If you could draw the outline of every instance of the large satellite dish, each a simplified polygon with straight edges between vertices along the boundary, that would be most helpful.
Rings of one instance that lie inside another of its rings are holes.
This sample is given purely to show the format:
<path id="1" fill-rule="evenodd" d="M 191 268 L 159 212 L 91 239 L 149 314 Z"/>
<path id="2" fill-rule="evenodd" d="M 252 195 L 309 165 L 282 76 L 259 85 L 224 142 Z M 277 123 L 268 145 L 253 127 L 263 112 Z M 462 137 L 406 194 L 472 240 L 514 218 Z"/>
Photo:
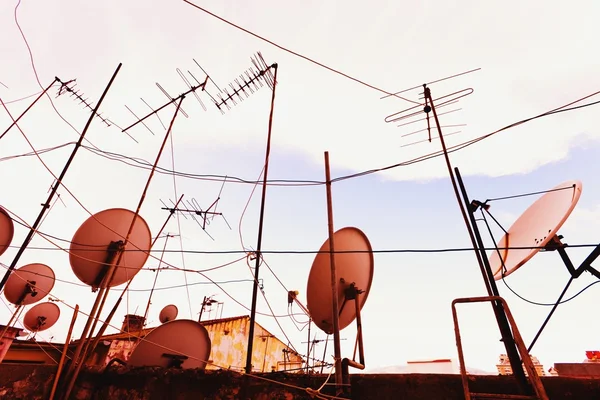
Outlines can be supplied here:
<path id="1" fill-rule="evenodd" d="M 169 321 L 175 320 L 178 314 L 178 309 L 175 305 L 171 304 L 166 306 L 161 310 L 159 315 L 159 319 L 161 323 L 165 323 Z"/>
<path id="2" fill-rule="evenodd" d="M 8 213 L 4 208 L 0 207 L 0 256 L 7 250 L 11 243 L 14 235 L 14 225 L 12 219 Z"/>
<path id="3" fill-rule="evenodd" d="M 13 271 L 7 281 L 4 290 L 4 294 L 7 300 L 13 304 L 20 306 L 32 304 L 42 300 L 53 288 L 55 281 L 55 275 L 52 269 L 47 265 L 36 263 L 32 263 L 24 266 Z"/>
<path id="4" fill-rule="evenodd" d="M 360 310 L 363 307 L 368 295 L 373 278 L 374 262 L 371 245 L 365 234 L 359 229 L 352 227 L 346 227 L 334 232 L 334 244 L 336 273 L 338 281 L 338 302 L 340 310 L 339 317 L 339 330 L 343 329 L 353 322 L 356 317 L 356 308 L 354 304 L 346 304 L 346 291 L 352 284 L 363 293 L 358 296 Z M 330 248 L 329 239 L 324 242 L 315 258 L 309 275 L 307 289 L 307 307 L 310 312 L 312 320 L 320 329 L 329 334 L 333 333 L 333 306 L 331 280 Z"/>
<path id="5" fill-rule="evenodd" d="M 126 209 L 116 208 L 102 211 L 88 218 L 79 228 L 74 235 L 70 248 L 70 264 L 76 276 L 84 283 L 96 288 L 100 286 L 105 275 L 109 269 L 108 261 L 110 246 L 124 241 L 136 213 Z M 145 220 L 138 215 L 129 239 L 111 282 L 106 286 L 113 287 L 122 284 L 133 278 L 142 267 L 148 258 L 151 245 L 151 232 Z"/>
<path id="6" fill-rule="evenodd" d="M 45 302 L 36 305 L 26 312 L 23 321 L 25 328 L 32 332 L 39 332 L 51 328 L 58 320 L 60 316 L 60 308 L 55 303 L 49 302 Z"/>
<path id="7" fill-rule="evenodd" d="M 489 261 L 495 280 L 499 280 L 511 274 L 527 262 L 554 237 L 571 213 L 580 198 L 583 184 L 579 181 L 568 181 L 560 184 L 546 193 L 532 204 L 512 225 L 498 243 L 499 252 L 495 250 L 490 254 Z"/>
<path id="8" fill-rule="evenodd" d="M 174 320 L 165 323 L 152 330 L 136 347 L 130 357 L 127 364 L 134 367 L 155 366 L 167 368 L 172 367 L 177 367 L 185 369 L 205 368 L 210 356 L 211 344 L 207 329 L 195 320 Z"/>

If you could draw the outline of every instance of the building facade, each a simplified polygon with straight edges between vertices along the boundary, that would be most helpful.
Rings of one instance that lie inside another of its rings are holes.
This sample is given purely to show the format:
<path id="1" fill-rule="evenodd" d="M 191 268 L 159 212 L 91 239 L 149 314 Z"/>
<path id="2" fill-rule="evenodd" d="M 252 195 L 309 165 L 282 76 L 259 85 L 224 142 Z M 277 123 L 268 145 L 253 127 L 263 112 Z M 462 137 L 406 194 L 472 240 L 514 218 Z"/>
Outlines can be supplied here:
<path id="1" fill-rule="evenodd" d="M 502 375 L 512 375 L 513 373 L 509 358 L 506 354 L 500 354 L 499 362 L 496 366 L 499 374 Z M 538 376 L 545 376 L 546 374 L 543 366 L 535 356 L 530 356 Z M 525 374 L 527 375 L 527 371 L 524 369 Z"/>
<path id="2" fill-rule="evenodd" d="M 241 371 L 245 368 L 250 320 L 249 316 L 234 317 L 203 321 L 199 322 L 207 329 L 211 342 L 211 352 L 206 369 L 230 369 Z M 255 322 L 252 364 L 252 372 L 271 372 L 276 371 L 303 372 L 303 358 L 287 345 L 260 325 Z M 102 368 L 115 358 L 126 362 L 140 339 L 144 337 L 155 328 L 143 328 L 143 318 L 132 315 L 127 315 L 119 333 L 102 336 L 93 354 L 88 357 L 86 364 Z M 5 363 L 20 363 L 25 362 L 43 364 L 54 364 L 60 357 L 62 345 L 31 341 L 23 341 L 15 340 L 7 351 Z M 73 353 L 78 341 L 74 341 L 69 344 L 68 354 Z"/>

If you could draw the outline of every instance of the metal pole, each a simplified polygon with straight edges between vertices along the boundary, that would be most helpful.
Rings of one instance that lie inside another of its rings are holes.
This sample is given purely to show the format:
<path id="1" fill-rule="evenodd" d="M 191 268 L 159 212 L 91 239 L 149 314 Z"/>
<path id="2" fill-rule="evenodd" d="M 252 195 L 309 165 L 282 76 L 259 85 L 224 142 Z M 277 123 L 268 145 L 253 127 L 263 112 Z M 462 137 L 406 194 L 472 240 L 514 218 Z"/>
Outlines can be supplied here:
<path id="1" fill-rule="evenodd" d="M 308 376 L 309 372 L 309 362 L 310 358 L 311 342 L 311 334 L 310 336 L 311 330 L 311 319 L 309 319 L 308 328 L 308 336 L 307 347 L 306 366 L 306 373 Z"/>
<path id="2" fill-rule="evenodd" d="M 428 99 L 435 120 L 437 129 L 442 147 L 450 179 L 453 187 L 454 193 L 472 244 L 474 249 L 478 249 L 477 248 L 476 240 L 471 226 L 466 213 L 463 207 L 459 193 L 459 192 L 452 169 L 447 150 L 436 111 L 431 94 L 430 89 L 424 85 L 424 94 L 427 101 Z M 489 280 L 486 278 L 487 274 L 482 260 L 479 253 L 475 250 L 475 254 L 477 259 L 487 292 L 490 296 L 493 294 Z"/>
<path id="3" fill-rule="evenodd" d="M 69 329 L 66 337 L 65 342 L 59 363 L 57 369 L 50 395 L 48 400 L 53 400 L 64 364 L 65 359 L 68 351 L 68 348 L 73 329 L 77 318 L 79 309 L 79 305 L 77 304 L 74 309 L 73 315 Z"/>
<path id="4" fill-rule="evenodd" d="M 528 346 L 527 351 L 530 352 L 537 341 L 539 337 L 548 323 L 553 314 L 557 308 L 561 303 L 562 299 L 566 293 L 571 284 L 575 278 L 572 276 L 569 280 L 556 302 L 553 306 L 547 317 L 534 337 L 530 345 Z"/>
<path id="5" fill-rule="evenodd" d="M 54 196 L 63 179 L 78 150 L 93 119 L 97 112 L 121 67 L 123 63 L 119 63 L 109 82 L 96 105 L 85 126 L 71 154 L 60 175 L 52 188 L 47 201 L 43 204 L 42 209 L 33 225 L 32 225 L 28 234 L 4 276 L 0 284 L 0 291 L 2 290 L 8 278 L 14 269 L 20 258 L 31 240 L 43 218 L 47 208 L 49 207 Z"/>
<path id="6" fill-rule="evenodd" d="M 12 127 L 16 125 L 21 118 L 27 113 L 48 90 L 57 82 L 58 78 L 56 76 L 55 78 L 49 86 L 43 90 L 37 98 L 13 121 L 9 127 L 0 135 L 0 139 L 2 139 L 8 132 Z"/>
<path id="7" fill-rule="evenodd" d="M 82 354 L 81 361 L 75 368 L 69 382 L 63 399 L 67 400 L 72 390 L 80 370 L 85 361 L 88 348 L 92 339 L 93 330 L 100 316 L 101 311 L 109 293 L 111 283 L 124 253 L 124 250 L 128 243 L 135 224 L 157 165 L 168 138 L 185 96 L 181 95 L 176 110 L 172 118 L 164 139 L 143 191 L 125 239 L 120 245 L 119 251 L 115 253 L 116 259 L 111 265 L 110 268 L 102 281 L 100 293 L 104 294 L 102 300 L 95 317 L 94 326 L 90 332 L 90 336 L 86 343 L 85 350 Z M 103 324 L 107 325 L 110 323 L 113 313 L 111 313 Z M 125 290 L 117 301 L 120 302 Z M 100 339 L 97 337 L 95 343 Z"/>
<path id="8" fill-rule="evenodd" d="M 497 295 L 497 289 L 487 260 L 477 226 L 470 211 L 471 220 L 470 222 L 462 202 L 458 187 L 452 168 L 434 103 L 432 98 L 430 89 L 424 85 L 424 96 L 429 102 L 433 114 L 449 175 L 458 204 L 474 250 L 487 291 L 489 296 Z M 496 317 L 511 364 L 513 372 L 522 391 L 526 392 L 528 390 L 527 379 L 521 367 L 521 361 L 516 348 L 504 311 L 498 303 L 494 303 L 493 307 Z M 468 197 L 465 197 L 465 206 L 468 210 Z M 481 249 L 482 255 L 477 249 Z M 464 190 L 462 194 L 467 194 Z M 478 242 L 481 243 L 478 247 Z"/>
<path id="9" fill-rule="evenodd" d="M 103 324 L 98 332 L 90 350 L 90 353 L 93 353 L 97 345 L 111 321 L 119 306 L 133 279 L 130 279 L 122 291 L 120 296 L 105 320 Z M 157 235 L 149 248 L 152 249 L 162 233 L 172 215 L 174 214 L 174 211 L 169 214 L 169 215 L 163 224 Z M 176 208 L 183 197 L 183 193 L 175 205 Z M 162 262 L 162 256 L 161 259 Z"/>
<path id="10" fill-rule="evenodd" d="M 252 299 L 248 336 L 247 356 L 245 370 L 246 373 L 251 373 L 252 369 L 252 357 L 255 319 L 257 302 L 257 295 L 259 287 L 259 269 L 261 261 L 261 253 L 263 225 L 267 184 L 270 150 L 273 116 L 277 79 L 278 64 L 273 64 L 274 72 L 274 81 L 272 93 L 271 104 L 268 127 L 268 131 L 263 179 L 262 194 L 259 221 L 258 235 L 256 253 L 256 258 Z"/>
<path id="11" fill-rule="evenodd" d="M 205 305 L 206 305 L 207 298 L 208 297 L 204 296 L 202 303 L 198 321 L 199 323 L 201 322 L 202 314 L 204 310 Z"/>
<path id="12" fill-rule="evenodd" d="M 332 299 L 332 309 L 333 327 L 335 367 L 336 395 L 339 395 L 342 391 L 343 386 L 342 365 L 340 340 L 339 323 L 338 285 L 335 263 L 335 255 L 333 215 L 331 193 L 331 182 L 329 160 L 329 155 L 326 151 L 324 154 L 325 164 L 326 183 L 327 203 L 329 242 L 331 277 Z"/>
<path id="13" fill-rule="evenodd" d="M 522 367 L 522 361 L 520 356 L 504 309 L 501 303 L 497 301 L 492 301 L 491 303 L 495 314 L 498 326 L 502 336 L 502 340 L 505 346 L 513 372 L 522 391 L 525 393 L 529 392 L 529 387 L 525 373 Z M 477 243 L 475 247 L 476 251 L 479 250 L 480 254 L 493 296 L 499 296 L 498 290 L 489 261 L 485 252 L 485 247 L 474 216 L 469 207 L 470 202 L 459 169 L 455 167 L 456 179 L 460 187 L 465 207 L 467 209 L 471 224 Z"/>

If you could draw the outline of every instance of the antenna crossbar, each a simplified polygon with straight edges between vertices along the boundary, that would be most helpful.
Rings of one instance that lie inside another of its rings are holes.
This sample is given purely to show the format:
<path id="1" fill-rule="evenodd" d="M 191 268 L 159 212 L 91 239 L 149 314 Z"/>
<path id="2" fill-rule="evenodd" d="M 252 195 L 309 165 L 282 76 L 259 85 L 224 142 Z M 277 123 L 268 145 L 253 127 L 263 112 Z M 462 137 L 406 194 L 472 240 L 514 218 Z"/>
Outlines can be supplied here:
<path id="1" fill-rule="evenodd" d="M 150 117 L 156 114 L 163 109 L 172 104 L 174 104 L 179 100 L 201 88 L 204 92 L 208 79 L 208 74 L 203 83 L 198 84 L 191 87 L 190 89 L 169 101 L 158 108 L 152 111 L 134 123 L 127 127 L 121 130 L 125 132 L 140 123 L 141 123 Z M 170 98 L 168 94 L 165 95 Z"/>
<path id="2" fill-rule="evenodd" d="M 56 98 L 66 93 L 69 93 L 70 97 L 74 97 L 75 99 L 79 100 L 79 104 L 84 104 L 85 108 L 91 110 L 93 114 L 99 118 L 105 123 L 108 128 L 112 125 L 107 120 L 94 110 L 94 107 L 92 103 L 88 102 L 89 98 L 84 98 L 81 94 L 82 92 L 78 89 L 74 88 L 77 86 L 76 79 L 72 79 L 68 81 L 64 82 L 56 76 L 56 81 L 60 82 L 60 86 Z"/>

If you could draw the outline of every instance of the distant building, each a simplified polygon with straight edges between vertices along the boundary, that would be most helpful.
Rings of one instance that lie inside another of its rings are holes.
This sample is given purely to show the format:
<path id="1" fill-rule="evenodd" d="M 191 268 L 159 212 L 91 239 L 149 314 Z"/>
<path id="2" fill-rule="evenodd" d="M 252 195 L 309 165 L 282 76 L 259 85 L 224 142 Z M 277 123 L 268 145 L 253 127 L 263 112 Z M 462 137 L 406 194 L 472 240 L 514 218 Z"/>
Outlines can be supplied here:
<path id="1" fill-rule="evenodd" d="M 245 365 L 248 340 L 249 316 L 240 316 L 236 317 L 202 321 L 200 322 L 207 329 L 211 342 L 211 352 L 206 369 L 232 369 L 241 370 Z M 254 340 L 252 366 L 254 372 L 267 372 L 278 371 L 303 372 L 303 360 L 300 355 L 257 323 L 255 321 Z M 155 328 L 143 328 L 144 321 L 142 317 L 127 314 L 119 333 L 102 336 L 93 354 L 88 357 L 85 364 L 94 366 L 105 367 L 114 357 L 124 361 L 128 360 L 140 337 L 143 338 Z M 59 360 L 64 344 L 14 340 L 5 357 L 3 363 L 21 363 L 54 364 Z M 68 355 L 73 352 L 79 340 L 74 340 L 69 345 Z"/>
<path id="2" fill-rule="evenodd" d="M 500 354 L 499 362 L 496 366 L 499 374 L 502 375 L 512 375 L 513 373 L 509 358 L 506 354 Z M 545 376 L 546 374 L 543 366 L 535 356 L 530 356 L 538 376 Z M 524 370 L 524 371 L 527 376 L 527 371 Z"/>

